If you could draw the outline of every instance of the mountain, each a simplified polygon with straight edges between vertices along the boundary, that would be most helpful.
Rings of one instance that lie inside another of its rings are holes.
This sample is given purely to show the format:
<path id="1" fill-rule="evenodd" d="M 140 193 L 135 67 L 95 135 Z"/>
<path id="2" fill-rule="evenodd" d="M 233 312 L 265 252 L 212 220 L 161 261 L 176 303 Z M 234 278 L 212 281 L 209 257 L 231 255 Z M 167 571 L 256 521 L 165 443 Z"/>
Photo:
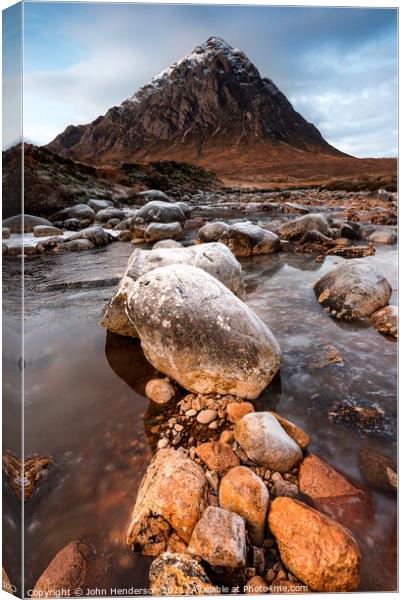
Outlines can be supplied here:
<path id="1" fill-rule="evenodd" d="M 62 155 L 89 162 L 110 162 L 116 160 L 142 160 L 173 159 L 200 163 L 212 168 L 223 160 L 251 152 L 252 161 L 257 153 L 271 158 L 275 155 L 311 153 L 338 156 L 345 156 L 325 141 L 318 129 L 303 118 L 271 80 L 261 77 L 257 69 L 242 51 L 233 48 L 220 38 L 212 37 L 192 52 L 159 74 L 130 98 L 87 125 L 69 126 L 48 145 L 49 149 Z"/>

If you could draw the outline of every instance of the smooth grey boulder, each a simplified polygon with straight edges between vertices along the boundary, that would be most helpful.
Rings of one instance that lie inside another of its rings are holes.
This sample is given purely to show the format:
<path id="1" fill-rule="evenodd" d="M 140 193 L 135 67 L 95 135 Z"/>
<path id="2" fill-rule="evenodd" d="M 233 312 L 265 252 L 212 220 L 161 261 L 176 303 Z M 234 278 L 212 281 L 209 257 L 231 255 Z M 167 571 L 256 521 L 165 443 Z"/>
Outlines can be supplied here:
<path id="1" fill-rule="evenodd" d="M 101 210 L 109 208 L 114 206 L 114 202 L 110 201 L 111 200 L 95 199 L 91 199 L 86 203 L 97 213 Z"/>
<path id="2" fill-rule="evenodd" d="M 50 216 L 50 219 L 52 222 L 62 220 L 64 221 L 68 219 L 88 220 L 92 222 L 94 221 L 96 213 L 91 207 L 86 204 L 77 204 L 70 207 L 65 208 L 57 212 Z"/>
<path id="3" fill-rule="evenodd" d="M 182 226 L 185 221 L 185 216 L 182 210 L 176 205 L 161 201 L 151 201 L 137 211 L 133 218 L 133 221 L 138 224 L 155 222 L 166 223 L 179 222 Z"/>
<path id="4" fill-rule="evenodd" d="M 113 236 L 106 231 L 100 226 L 91 226 L 80 231 L 65 238 L 65 241 L 68 242 L 79 239 L 86 239 L 92 242 L 96 247 L 100 247 L 105 246 L 114 240 Z"/>
<path id="5" fill-rule="evenodd" d="M 228 246 L 235 256 L 249 256 L 253 255 L 274 253 L 279 250 L 280 242 L 279 237 L 274 233 L 249 222 L 244 222 L 233 225 L 222 234 L 220 241 Z"/>
<path id="6" fill-rule="evenodd" d="M 44 225 L 39 225 L 35 227 L 34 227 L 33 231 L 34 237 L 41 237 L 58 236 L 62 234 L 62 231 L 56 227 Z"/>
<path id="7" fill-rule="evenodd" d="M 392 290 L 390 284 L 381 272 L 373 265 L 362 259 L 354 259 L 343 263 L 326 274 L 315 284 L 314 288 L 318 301 L 329 314 L 338 319 L 351 320 L 369 316 L 374 312 L 388 304 Z"/>
<path id="8" fill-rule="evenodd" d="M 70 231 L 75 231 L 79 230 L 84 227 L 83 226 L 83 222 L 76 218 L 69 218 L 64 221 L 63 226 L 66 229 Z"/>
<path id="9" fill-rule="evenodd" d="M 194 246 L 185 248 L 181 246 L 172 248 L 154 248 L 150 250 L 136 249 L 129 259 L 127 267 L 114 295 L 108 304 L 101 321 L 102 326 L 121 335 L 134 337 L 138 337 L 137 331 L 126 315 L 126 303 L 129 292 L 138 278 L 155 268 L 176 263 L 181 264 L 187 264 L 198 267 L 209 273 L 220 281 L 241 299 L 245 299 L 245 288 L 241 266 L 228 248 L 221 243 L 213 243 Z"/>
<path id="10" fill-rule="evenodd" d="M 369 241 L 374 243 L 378 243 L 394 245 L 397 241 L 397 233 L 393 230 L 375 230 L 366 237 L 365 236 L 366 241 Z"/>
<path id="11" fill-rule="evenodd" d="M 167 223 L 157 223 L 153 222 L 148 225 L 144 232 L 144 237 L 147 242 L 161 240 L 174 239 L 182 237 L 183 232 L 181 224 L 179 222 Z"/>
<path id="12" fill-rule="evenodd" d="M 125 215 L 124 211 L 113 207 L 111 208 L 107 208 L 99 210 L 96 215 L 96 222 L 105 223 L 112 219 L 117 219 L 122 220 Z"/>
<path id="13" fill-rule="evenodd" d="M 18 215 L 7 218 L 2 221 L 2 226 L 8 228 L 11 233 L 22 233 L 23 229 L 25 233 L 32 232 L 34 228 L 38 225 L 43 225 L 52 226 L 52 223 L 48 220 L 44 218 L 32 215 L 23 214 Z"/>
<path id="14" fill-rule="evenodd" d="M 326 218 L 323 214 L 317 213 L 304 215 L 291 221 L 284 223 L 280 228 L 279 232 L 281 239 L 288 239 L 288 240 L 296 238 L 311 230 L 316 230 L 324 234 L 328 235 L 329 226 Z"/>
<path id="15" fill-rule="evenodd" d="M 229 230 L 229 225 L 220 221 L 216 222 L 208 223 L 199 229 L 197 239 L 202 243 L 211 242 L 215 242 L 219 240 L 225 231 Z"/>
<path id="16" fill-rule="evenodd" d="M 272 379 L 279 369 L 282 355 L 278 343 L 270 330 L 251 309 L 218 280 L 208 273 L 197 267 L 181 264 L 173 264 L 157 268 L 142 276 L 135 282 L 129 294 L 126 306 L 127 314 L 139 335 L 145 356 L 156 369 L 178 382 L 184 388 L 195 393 L 231 394 L 243 398 L 256 398 Z"/>
<path id="17" fill-rule="evenodd" d="M 260 465 L 273 469 L 279 472 L 287 472 L 299 463 L 303 458 L 301 449 L 298 445 L 285 431 L 274 416 L 269 412 L 255 412 L 244 415 L 241 419 L 236 422 L 234 430 L 234 438 L 246 453 L 249 459 Z"/>

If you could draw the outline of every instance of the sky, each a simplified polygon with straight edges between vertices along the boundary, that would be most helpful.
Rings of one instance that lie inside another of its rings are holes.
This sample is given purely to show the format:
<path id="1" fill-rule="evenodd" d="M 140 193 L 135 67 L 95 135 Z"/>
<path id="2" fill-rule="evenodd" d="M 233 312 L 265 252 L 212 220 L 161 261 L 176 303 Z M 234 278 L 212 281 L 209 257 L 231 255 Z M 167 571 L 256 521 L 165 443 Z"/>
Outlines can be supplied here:
<path id="1" fill-rule="evenodd" d="M 294 7 L 110 4 L 68 3 L 28 3 L 24 4 L 24 138 L 34 143 L 44 144 L 50 141 L 68 125 L 90 122 L 131 95 L 155 75 L 213 35 L 224 38 L 228 43 L 244 51 L 263 76 L 271 78 L 305 118 L 316 125 L 327 140 L 339 149 L 359 157 L 397 156 L 397 18 L 395 9 L 316 8 Z"/>

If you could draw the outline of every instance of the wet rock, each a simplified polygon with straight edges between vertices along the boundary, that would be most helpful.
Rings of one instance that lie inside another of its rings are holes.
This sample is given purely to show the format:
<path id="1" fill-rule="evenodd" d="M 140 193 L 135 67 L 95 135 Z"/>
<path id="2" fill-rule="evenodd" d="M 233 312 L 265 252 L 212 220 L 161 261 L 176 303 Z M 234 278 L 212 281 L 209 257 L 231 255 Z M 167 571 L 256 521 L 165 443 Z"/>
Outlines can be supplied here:
<path id="1" fill-rule="evenodd" d="M 371 316 L 371 321 L 373 325 L 381 334 L 393 337 L 397 339 L 398 335 L 398 307 L 393 305 L 389 305 L 375 312 Z"/>
<path id="2" fill-rule="evenodd" d="M 184 540 L 188 542 L 195 527 L 207 505 L 207 494 L 208 486 L 203 469 L 184 454 L 181 450 L 161 449 L 155 455 L 148 468 L 141 484 L 129 527 L 126 536 L 126 543 L 137 551 L 149 555 L 157 555 L 166 549 L 169 535 L 173 530 Z"/>
<path id="3" fill-rule="evenodd" d="M 245 295 L 245 288 L 241 266 L 226 246 L 218 243 L 183 248 L 182 246 L 173 248 L 155 248 L 151 250 L 135 250 L 129 259 L 125 272 L 114 295 L 107 306 L 100 324 L 105 328 L 124 336 L 138 337 L 136 329 L 129 320 L 126 313 L 126 304 L 129 293 L 133 287 L 133 283 L 141 276 L 158 267 L 176 263 L 189 264 L 200 268 L 217 278 L 235 294 L 244 300 Z"/>
<path id="4" fill-rule="evenodd" d="M 48 456 L 34 456 L 25 460 L 23 465 L 18 457 L 14 456 L 9 451 L 3 451 L 2 460 L 3 471 L 9 482 L 11 488 L 17 499 L 26 501 L 30 498 L 40 480 L 47 474 L 48 469 L 52 462 L 52 458 Z M 24 478 L 21 477 L 24 470 Z"/>
<path id="5" fill-rule="evenodd" d="M 8 251 L 8 245 L 3 242 L 2 245 L 2 255 L 7 255 Z"/>
<path id="6" fill-rule="evenodd" d="M 308 455 L 299 467 L 299 485 L 300 491 L 312 500 L 315 507 L 349 527 L 353 528 L 368 521 L 373 513 L 371 497 L 367 493 L 353 485 L 341 474 L 328 464 L 314 455 Z"/>
<path id="7" fill-rule="evenodd" d="M 302 460 L 302 451 L 295 441 L 290 437 L 272 414 L 265 412 L 249 413 L 235 424 L 234 433 L 235 439 L 247 454 L 249 459 L 260 465 L 282 472 L 287 472 Z"/>
<path id="8" fill-rule="evenodd" d="M 366 239 L 371 242 L 374 243 L 390 244 L 391 246 L 397 242 L 397 232 L 390 230 L 376 230 L 369 235 Z"/>
<path id="9" fill-rule="evenodd" d="M 21 214 L 15 216 L 4 219 L 2 223 L 3 228 L 9 229 L 11 233 L 20 233 L 24 232 L 27 233 L 32 232 L 37 225 L 41 225 L 52 226 L 52 223 L 48 220 L 44 218 L 26 214 L 22 215 Z"/>
<path id="10" fill-rule="evenodd" d="M 234 570 L 244 567 L 246 563 L 246 536 L 244 520 L 238 515 L 218 507 L 209 506 L 205 511 L 202 517 L 196 525 L 193 531 L 189 545 L 188 550 L 190 554 L 201 558 L 214 567 L 223 567 L 230 570 Z"/>
<path id="11" fill-rule="evenodd" d="M 239 459 L 234 453 L 229 445 L 216 440 L 215 442 L 207 442 L 198 446 L 196 449 L 196 454 L 207 466 L 211 471 L 215 471 L 222 477 L 231 469 L 239 465 Z"/>
<path id="12" fill-rule="evenodd" d="M 2 238 L 5 239 L 9 239 L 11 235 L 11 231 L 10 228 L 6 227 L 3 227 L 2 230 Z"/>
<path id="13" fill-rule="evenodd" d="M 187 219 L 191 216 L 192 210 L 192 208 L 186 202 L 180 201 L 179 202 L 175 202 L 174 205 L 179 207 L 182 211 L 185 216 L 186 220 Z"/>
<path id="14" fill-rule="evenodd" d="M 155 222 L 164 223 L 170 223 L 177 222 L 183 225 L 185 221 L 185 216 L 181 209 L 179 206 L 158 200 L 149 202 L 144 206 L 138 210 L 133 218 L 134 223 L 138 223 L 138 224 Z"/>
<path id="15" fill-rule="evenodd" d="M 362 434 L 380 434 L 384 435 L 389 433 L 387 425 L 385 422 L 385 414 L 384 410 L 370 403 L 362 401 L 361 405 L 356 404 L 355 401 L 348 399 L 347 400 L 336 402 L 328 412 L 328 415 L 334 422 L 351 427 Z"/>
<path id="16" fill-rule="evenodd" d="M 369 316 L 378 309 L 384 307 L 388 302 L 391 295 L 391 287 L 384 275 L 368 262 L 356 258 L 351 261 L 343 263 L 325 275 L 315 284 L 314 288 L 318 301 L 329 314 L 338 319 L 351 320 Z"/>
<path id="17" fill-rule="evenodd" d="M 304 215 L 294 220 L 285 223 L 280 227 L 280 238 L 289 240 L 298 238 L 310 230 L 315 230 L 323 234 L 328 234 L 329 226 L 326 218 L 323 214 L 311 213 L 313 214 Z"/>
<path id="18" fill-rule="evenodd" d="M 52 598 L 73 596 L 76 589 L 85 587 L 86 582 L 91 563 L 94 559 L 95 551 L 92 545 L 86 539 L 77 539 L 66 546 L 56 555 L 38 580 L 33 591 L 32 597 L 38 597 Z"/>
<path id="19" fill-rule="evenodd" d="M 310 438 L 308 434 L 303 430 L 290 421 L 276 413 L 271 411 L 270 415 L 271 414 L 278 422 L 290 437 L 304 450 L 310 443 Z"/>
<path id="20" fill-rule="evenodd" d="M 155 243 L 152 248 L 153 250 L 157 249 L 170 248 L 176 248 L 183 247 L 181 243 L 175 240 L 171 240 L 170 239 L 166 240 L 160 240 Z"/>
<path id="21" fill-rule="evenodd" d="M 279 248 L 279 239 L 277 235 L 249 222 L 234 224 L 222 234 L 220 241 L 228 246 L 235 256 L 249 256 L 253 255 L 275 253 Z"/>
<path id="22" fill-rule="evenodd" d="M 201 243 L 212 242 L 217 242 L 225 232 L 229 229 L 229 225 L 223 222 L 216 222 L 208 223 L 201 228 L 198 232 L 197 238 Z"/>
<path id="23" fill-rule="evenodd" d="M 146 357 L 156 369 L 169 376 L 191 392 L 204 394 L 208 393 L 229 394 L 250 399 L 256 398 L 268 384 L 279 369 L 281 357 L 279 345 L 269 329 L 248 307 L 215 278 L 198 268 L 177 264 L 156 269 L 139 278 L 134 285 L 127 302 L 127 314 L 139 335 Z"/>
<path id="24" fill-rule="evenodd" d="M 68 241 L 57 244 L 56 250 L 62 252 L 71 252 L 89 250 L 95 248 L 95 244 L 91 241 L 87 239 L 76 239 L 74 240 Z"/>
<path id="25" fill-rule="evenodd" d="M 159 404 L 165 404 L 171 401 L 174 397 L 176 393 L 174 386 L 170 382 L 165 379 L 151 379 L 146 385 L 145 392 L 147 397 L 153 401 Z"/>
<path id="26" fill-rule="evenodd" d="M 364 448 L 360 450 L 359 459 L 359 464 L 360 470 L 364 478 L 372 485 L 379 489 L 389 491 L 397 491 L 398 484 L 397 469 L 396 463 L 388 457 L 376 451 L 369 448 Z"/>
<path id="27" fill-rule="evenodd" d="M 169 198 L 163 191 L 157 190 L 152 189 L 144 191 L 136 193 L 136 198 L 142 202 L 142 201 L 147 203 L 151 201 L 169 202 Z"/>
<path id="28" fill-rule="evenodd" d="M 147 242 L 159 240 L 163 240 L 179 238 L 182 236 L 183 231 L 180 222 L 174 222 L 172 223 L 150 223 L 147 227 L 144 234 L 145 239 Z"/>
<path id="29" fill-rule="evenodd" d="M 261 546 L 263 542 L 264 538 L 266 519 L 269 503 L 269 494 L 267 489 L 261 478 L 248 468 L 243 466 L 237 466 L 229 471 L 222 479 L 219 490 L 219 498 L 220 506 L 227 510 L 238 514 L 245 519 L 247 525 L 250 541 L 257 546 Z"/>
<path id="30" fill-rule="evenodd" d="M 315 349 L 314 350 L 310 361 L 308 364 L 309 369 L 321 369 L 329 365 L 336 364 L 340 365 L 344 363 L 344 359 L 336 347 L 331 344 L 324 344 Z"/>
<path id="31" fill-rule="evenodd" d="M 118 241 L 127 242 L 131 241 L 132 237 L 131 232 L 128 230 L 120 230 L 116 238 Z"/>
<path id="32" fill-rule="evenodd" d="M 226 409 L 228 416 L 229 422 L 235 423 L 239 420 L 245 415 L 255 411 L 254 406 L 249 402 L 231 402 L 227 404 Z"/>
<path id="33" fill-rule="evenodd" d="M 361 554 L 357 543 L 351 533 L 345 528 L 328 517 L 300 502 L 289 498 L 279 497 L 272 502 L 269 513 L 269 527 L 276 539 L 282 560 L 289 571 L 312 589 L 319 592 L 337 592 L 354 591 L 358 588 L 360 580 L 360 566 Z"/>
<path id="34" fill-rule="evenodd" d="M 101 210 L 109 208 L 114 206 L 113 202 L 109 200 L 97 199 L 91 199 L 86 203 L 95 211 L 93 212 L 97 213 Z"/>
<path id="35" fill-rule="evenodd" d="M 59 229 L 55 227 L 43 225 L 39 225 L 34 227 L 33 231 L 34 237 L 42 237 L 57 236 L 62 235 L 62 231 Z"/>
<path id="36" fill-rule="evenodd" d="M 304 215 L 309 213 L 310 211 L 309 207 L 295 203 L 287 202 L 283 204 L 282 211 L 284 213 L 299 214 Z"/>
<path id="37" fill-rule="evenodd" d="M 99 226 L 91 226 L 83 229 L 79 232 L 72 234 L 65 238 L 65 241 L 68 242 L 80 239 L 84 239 L 89 241 L 93 243 L 95 247 L 102 247 L 107 245 L 114 240 L 113 239 L 112 235 Z"/>
<path id="38" fill-rule="evenodd" d="M 104 209 L 99 210 L 96 215 L 96 222 L 101 223 L 107 223 L 114 219 L 118 220 L 113 224 L 115 225 L 123 219 L 125 215 L 124 211 L 120 209 L 112 207 L 109 207 Z"/>
<path id="39" fill-rule="evenodd" d="M 69 219 L 78 219 L 79 221 L 86 220 L 93 222 L 95 218 L 96 213 L 91 207 L 86 204 L 76 204 L 76 205 L 69 207 L 63 209 L 57 212 L 50 216 L 50 221 L 65 221 Z"/>
<path id="40" fill-rule="evenodd" d="M 82 227 L 82 221 L 76 218 L 69 218 L 71 219 L 66 219 L 63 223 L 63 227 L 68 230 L 71 231 L 77 231 L 81 229 Z"/>
<path id="41" fill-rule="evenodd" d="M 330 255 L 341 256 L 350 259 L 354 259 L 372 256 L 376 253 L 374 246 L 370 243 L 367 247 L 363 246 L 336 246 L 329 249 L 326 253 L 326 255 Z"/>
<path id="42" fill-rule="evenodd" d="M 317 230 L 311 229 L 302 235 L 300 242 L 302 244 L 310 244 L 315 243 L 320 244 L 325 248 L 323 249 L 329 248 L 334 246 L 335 242 L 333 239 L 322 233 Z"/>
<path id="43" fill-rule="evenodd" d="M 153 596 L 199 595 L 214 594 L 215 590 L 200 563 L 188 554 L 182 553 L 165 552 L 155 559 L 151 565 L 149 573 L 150 585 L 150 591 Z"/>

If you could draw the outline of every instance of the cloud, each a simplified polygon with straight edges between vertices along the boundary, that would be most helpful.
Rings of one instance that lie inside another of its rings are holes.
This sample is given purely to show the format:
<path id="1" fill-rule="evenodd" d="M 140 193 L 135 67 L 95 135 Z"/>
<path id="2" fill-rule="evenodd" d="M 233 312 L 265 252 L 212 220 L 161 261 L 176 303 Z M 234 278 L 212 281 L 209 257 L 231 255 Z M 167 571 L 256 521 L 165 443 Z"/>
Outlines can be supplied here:
<path id="1" fill-rule="evenodd" d="M 37 143 L 47 143 L 68 125 L 90 122 L 131 95 L 156 74 L 212 35 L 218 35 L 245 51 L 263 75 L 272 78 L 303 116 L 316 125 L 328 141 L 346 152 L 361 156 L 395 155 L 397 150 L 396 28 L 394 11 L 343 9 L 301 9 L 218 6 L 130 5 L 69 5 L 62 17 L 48 6 L 30 4 L 35 26 L 26 41 L 26 53 L 31 53 L 30 67 L 25 76 L 25 136 Z M 43 32 L 56 32 L 51 41 Z M 72 61 L 66 58 L 70 46 Z"/>

